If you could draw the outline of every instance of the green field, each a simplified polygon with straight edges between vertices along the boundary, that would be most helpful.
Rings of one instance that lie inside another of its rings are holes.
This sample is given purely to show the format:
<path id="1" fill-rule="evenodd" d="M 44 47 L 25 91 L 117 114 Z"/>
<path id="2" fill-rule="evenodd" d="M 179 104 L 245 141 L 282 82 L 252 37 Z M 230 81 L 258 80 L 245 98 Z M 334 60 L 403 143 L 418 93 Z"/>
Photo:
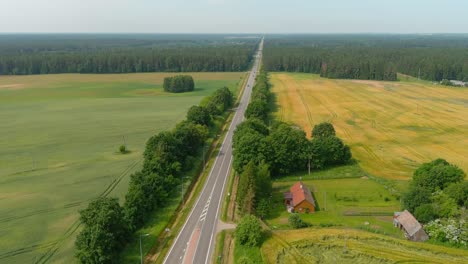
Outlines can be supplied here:
<path id="1" fill-rule="evenodd" d="M 73 255 L 73 245 L 78 214 L 78 210 L 84 208 L 90 200 L 101 195 L 109 195 L 122 198 L 126 191 L 129 175 L 141 166 L 141 157 L 145 142 L 152 135 L 160 131 L 169 129 L 184 118 L 187 108 L 198 103 L 217 88 L 228 86 L 236 92 L 244 73 L 192 73 L 197 87 L 194 92 L 179 94 L 168 94 L 162 91 L 162 79 L 169 73 L 149 73 L 147 74 L 93 75 L 68 74 L 32 76 L 0 76 L 0 130 L 2 134 L 0 148 L 0 263 L 29 263 L 37 260 L 46 253 L 53 253 L 52 262 L 68 263 Z M 125 141 L 131 153 L 124 155 L 118 153 L 118 147 Z"/>
<path id="2" fill-rule="evenodd" d="M 292 176 L 276 180 L 273 185 L 273 211 L 270 217 L 266 221 L 272 229 L 289 229 L 288 219 L 289 213 L 286 211 L 283 200 L 283 193 L 288 191 L 290 187 L 302 177 L 302 181 L 312 192 L 318 206 L 319 210 L 314 213 L 306 214 L 301 214 L 301 218 L 308 223 L 315 226 L 340 226 L 370 230 L 395 236 L 402 237 L 401 232 L 393 227 L 392 220 L 393 212 L 400 210 L 400 202 L 394 197 L 382 185 L 367 177 L 363 171 L 358 166 L 354 164 L 311 173 L 311 175 Z"/>

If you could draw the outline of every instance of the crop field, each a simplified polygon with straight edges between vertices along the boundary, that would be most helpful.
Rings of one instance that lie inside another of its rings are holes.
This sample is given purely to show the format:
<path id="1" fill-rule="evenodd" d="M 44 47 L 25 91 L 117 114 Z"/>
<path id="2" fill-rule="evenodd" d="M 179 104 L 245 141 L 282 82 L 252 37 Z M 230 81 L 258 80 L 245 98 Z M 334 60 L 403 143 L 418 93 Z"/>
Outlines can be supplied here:
<path id="1" fill-rule="evenodd" d="M 284 203 L 283 193 L 289 191 L 289 188 L 301 178 L 303 183 L 310 189 L 314 197 L 319 210 L 314 213 L 300 215 L 304 221 L 313 226 L 340 226 L 350 228 L 362 229 L 389 235 L 396 237 L 403 237 L 401 231 L 393 227 L 392 220 L 393 212 L 400 210 L 400 201 L 393 196 L 380 184 L 365 176 L 363 172 L 357 164 L 339 167 L 332 168 L 325 171 L 315 172 L 310 175 L 291 176 L 274 181 L 273 185 L 272 212 L 266 220 L 267 224 L 274 229 L 289 229 L 288 218 L 290 214 L 286 210 Z"/>
<path id="2" fill-rule="evenodd" d="M 68 74 L 31 76 L 0 76 L 0 257 L 0 263 L 33 263 L 45 256 L 54 256 L 49 262 L 68 263 L 73 259 L 73 245 L 77 227 L 78 210 L 83 209 L 91 199 L 106 195 L 122 198 L 126 191 L 130 173 L 141 167 L 141 157 L 146 139 L 160 131 L 170 129 L 179 121 L 185 118 L 186 111 L 191 106 L 197 104 L 207 95 L 224 86 L 229 86 L 235 93 L 245 73 L 188 73 L 195 78 L 195 91 L 181 94 L 167 94 L 162 89 L 163 77 L 175 74 L 165 73 L 143 73 L 145 74 L 93 75 Z M 123 155 L 118 152 L 118 146 L 126 144 L 131 153 Z"/>
<path id="3" fill-rule="evenodd" d="M 400 82 L 389 82 L 325 79 L 313 74 L 285 73 L 271 73 L 270 80 L 273 86 L 272 90 L 276 96 L 278 108 L 275 114 L 278 119 L 295 123 L 304 128 L 309 136 L 314 125 L 324 121 L 332 122 L 339 136 L 350 146 L 354 157 L 358 160 L 363 169 L 373 175 L 390 179 L 406 180 L 410 178 L 413 172 L 420 164 L 440 157 L 461 167 L 464 171 L 468 171 L 466 159 L 468 155 L 468 89 L 462 88 L 446 87 L 400 75 Z"/>
<path id="4" fill-rule="evenodd" d="M 285 231 L 273 231 L 271 235 L 262 246 L 261 251 L 263 260 L 267 263 L 375 263 L 465 263 L 468 256 L 468 251 L 461 249 L 457 249 L 423 243 L 412 242 L 372 233 L 357 230 L 330 228 L 318 229 L 314 228 Z"/>

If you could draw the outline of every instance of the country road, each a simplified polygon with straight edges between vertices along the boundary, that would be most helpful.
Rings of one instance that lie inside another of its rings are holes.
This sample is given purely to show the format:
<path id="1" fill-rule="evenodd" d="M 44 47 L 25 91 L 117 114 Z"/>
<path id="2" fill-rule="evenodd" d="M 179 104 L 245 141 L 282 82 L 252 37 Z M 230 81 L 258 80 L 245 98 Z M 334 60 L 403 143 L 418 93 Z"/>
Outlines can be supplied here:
<path id="1" fill-rule="evenodd" d="M 258 50 L 242 96 L 233 118 L 212 168 L 204 186 L 190 214 L 177 237 L 163 263 L 171 264 L 180 263 L 209 263 L 215 246 L 216 234 L 216 229 L 220 213 L 223 195 L 232 164 L 232 140 L 234 131 L 237 125 L 243 121 L 245 111 L 249 102 L 255 79 L 261 59 L 263 47 L 263 40 L 262 38 Z"/>

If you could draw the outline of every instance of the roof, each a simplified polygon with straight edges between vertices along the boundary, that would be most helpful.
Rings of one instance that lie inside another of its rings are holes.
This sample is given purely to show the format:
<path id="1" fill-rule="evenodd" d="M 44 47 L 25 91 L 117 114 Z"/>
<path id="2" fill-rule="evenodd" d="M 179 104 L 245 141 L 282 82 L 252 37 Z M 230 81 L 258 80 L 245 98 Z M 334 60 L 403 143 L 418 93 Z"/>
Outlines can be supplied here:
<path id="1" fill-rule="evenodd" d="M 411 236 L 412 236 L 422 228 L 422 226 L 410 212 L 406 210 L 404 210 L 397 218 L 398 222 L 402 225 L 406 232 Z"/>
<path id="2" fill-rule="evenodd" d="M 305 200 L 309 202 L 315 206 L 315 202 L 313 198 L 309 189 L 300 181 L 296 183 L 290 188 L 290 192 L 292 195 L 292 205 L 295 206 L 304 201 Z"/>

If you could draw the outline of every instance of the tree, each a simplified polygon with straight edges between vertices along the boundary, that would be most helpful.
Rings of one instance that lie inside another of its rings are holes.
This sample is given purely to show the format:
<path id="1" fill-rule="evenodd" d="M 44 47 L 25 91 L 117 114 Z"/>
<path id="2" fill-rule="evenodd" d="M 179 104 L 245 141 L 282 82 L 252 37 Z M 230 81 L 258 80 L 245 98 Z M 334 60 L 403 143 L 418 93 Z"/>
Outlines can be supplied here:
<path id="1" fill-rule="evenodd" d="M 269 165 L 262 161 L 258 166 L 256 171 L 255 184 L 255 190 L 256 203 L 258 203 L 261 199 L 265 199 L 266 200 L 270 198 L 272 191 L 272 183 L 269 169 Z"/>
<path id="2" fill-rule="evenodd" d="M 310 149 L 312 160 L 312 165 L 316 168 L 323 168 L 327 166 L 334 165 L 344 164 L 348 162 L 351 158 L 351 152 L 349 146 L 345 145 L 338 137 L 334 136 L 329 136 L 327 137 L 316 137 L 312 138 L 310 145 Z"/>
<path id="3" fill-rule="evenodd" d="M 315 125 L 312 131 L 312 137 L 324 137 L 335 136 L 336 134 L 335 130 L 332 124 L 327 122 L 325 122 Z"/>
<path id="4" fill-rule="evenodd" d="M 255 99 L 253 99 L 249 104 L 245 112 L 245 117 L 248 118 L 257 118 L 264 121 L 267 119 L 269 110 L 268 107 L 267 102 L 261 100 Z"/>
<path id="5" fill-rule="evenodd" d="M 414 210 L 421 205 L 426 204 L 430 204 L 431 202 L 431 196 L 432 194 L 430 190 L 424 187 L 410 184 L 409 191 L 403 195 L 403 205 L 408 211 L 412 212 L 416 211 Z"/>
<path id="6" fill-rule="evenodd" d="M 230 107 L 233 105 L 234 101 L 234 96 L 232 92 L 226 86 L 215 91 L 215 93 L 211 96 L 207 98 L 205 103 L 203 104 L 211 115 L 214 116 L 218 115 L 224 112 Z"/>
<path id="7" fill-rule="evenodd" d="M 235 139 L 236 139 L 233 143 L 233 151 L 234 159 L 233 166 L 237 172 L 242 173 L 245 165 L 252 161 L 254 164 L 258 164 L 262 161 L 266 159 L 264 152 L 265 149 L 267 149 L 267 144 L 265 136 L 253 130 L 249 129 L 250 130 L 243 130 L 242 136 L 236 132 Z"/>
<path id="8" fill-rule="evenodd" d="M 447 188 L 444 189 L 444 193 L 446 193 L 449 197 L 453 198 L 460 207 L 464 206 L 467 207 L 468 205 L 468 181 L 462 181 L 464 182 L 450 184 Z"/>
<path id="9" fill-rule="evenodd" d="M 309 157 L 309 142 L 307 139 L 304 131 L 285 123 L 279 123 L 272 131 L 266 139 L 266 144 L 268 153 L 264 153 L 273 173 L 276 174 L 287 174 L 291 172 L 306 168 L 307 161 Z"/>
<path id="10" fill-rule="evenodd" d="M 237 192 L 236 201 L 238 209 L 241 215 L 248 214 L 252 214 L 254 210 L 255 188 L 255 183 L 256 171 L 257 169 L 253 161 L 251 161 L 245 166 L 243 171 L 240 175 L 238 187 Z"/>
<path id="11" fill-rule="evenodd" d="M 153 210 L 158 207 L 163 205 L 168 198 L 170 193 L 178 182 L 170 175 L 161 175 L 154 173 L 149 173 L 137 172 L 131 176 L 130 182 L 127 193 L 125 197 L 124 212 L 125 210 L 125 217 L 133 230 L 142 226 L 145 221 Z"/>
<path id="12" fill-rule="evenodd" d="M 187 115 L 187 121 L 192 122 L 196 124 L 204 125 L 208 127 L 211 123 L 211 117 L 208 111 L 204 107 L 200 106 L 193 106 L 188 110 Z"/>
<path id="13" fill-rule="evenodd" d="M 444 218 L 448 218 L 458 216 L 460 212 L 459 211 L 456 201 L 443 192 L 441 191 L 436 191 L 431 198 L 433 207 L 435 212 L 439 217 Z"/>
<path id="14" fill-rule="evenodd" d="M 308 226 L 308 224 L 303 221 L 297 213 L 293 213 L 289 215 L 288 221 L 290 226 L 295 229 L 303 228 Z"/>
<path id="15" fill-rule="evenodd" d="M 269 215 L 270 209 L 270 205 L 267 199 L 260 199 L 260 200 L 258 203 L 255 212 L 256 210 L 256 214 L 260 219 L 264 219 Z"/>
<path id="16" fill-rule="evenodd" d="M 123 211 L 116 198 L 98 198 L 90 203 L 86 209 L 80 211 L 80 220 L 83 225 L 83 229 L 77 237 L 75 242 L 76 248 L 76 256 L 80 263 L 117 263 L 118 256 L 128 239 L 130 235 L 128 226 L 124 219 Z"/>
<path id="17" fill-rule="evenodd" d="M 419 206 L 418 206 L 414 212 L 414 215 L 417 220 L 422 223 L 428 223 L 438 217 L 436 213 L 432 204 L 423 204 Z"/>
<path id="18" fill-rule="evenodd" d="M 449 163 L 443 159 L 436 159 L 436 160 L 423 164 L 414 172 L 413 177 L 413 184 L 420 186 L 426 187 L 432 192 L 438 189 L 442 190 L 446 187 L 452 183 L 455 183 L 463 181 L 465 174 L 461 169 L 456 166 Z"/>
<path id="19" fill-rule="evenodd" d="M 182 163 L 184 155 L 183 148 L 180 141 L 175 137 L 174 133 L 168 131 L 164 131 L 152 137 L 147 141 L 144 156 L 143 170 L 146 173 L 158 173 L 162 175 L 175 175 L 179 173 L 182 167 Z"/>
<path id="20" fill-rule="evenodd" d="M 203 125 L 197 124 L 187 121 L 183 121 L 177 125 L 174 131 L 174 137 L 179 141 L 182 148 L 186 154 L 191 155 L 196 154 L 197 150 L 203 145 L 205 141 L 208 137 L 209 132 L 207 127 Z"/>
<path id="21" fill-rule="evenodd" d="M 236 237 L 241 245 L 245 245 L 251 247 L 258 246 L 261 240 L 262 234 L 262 228 L 259 221 L 255 216 L 251 215 L 245 215 L 241 220 L 236 229 Z"/>

